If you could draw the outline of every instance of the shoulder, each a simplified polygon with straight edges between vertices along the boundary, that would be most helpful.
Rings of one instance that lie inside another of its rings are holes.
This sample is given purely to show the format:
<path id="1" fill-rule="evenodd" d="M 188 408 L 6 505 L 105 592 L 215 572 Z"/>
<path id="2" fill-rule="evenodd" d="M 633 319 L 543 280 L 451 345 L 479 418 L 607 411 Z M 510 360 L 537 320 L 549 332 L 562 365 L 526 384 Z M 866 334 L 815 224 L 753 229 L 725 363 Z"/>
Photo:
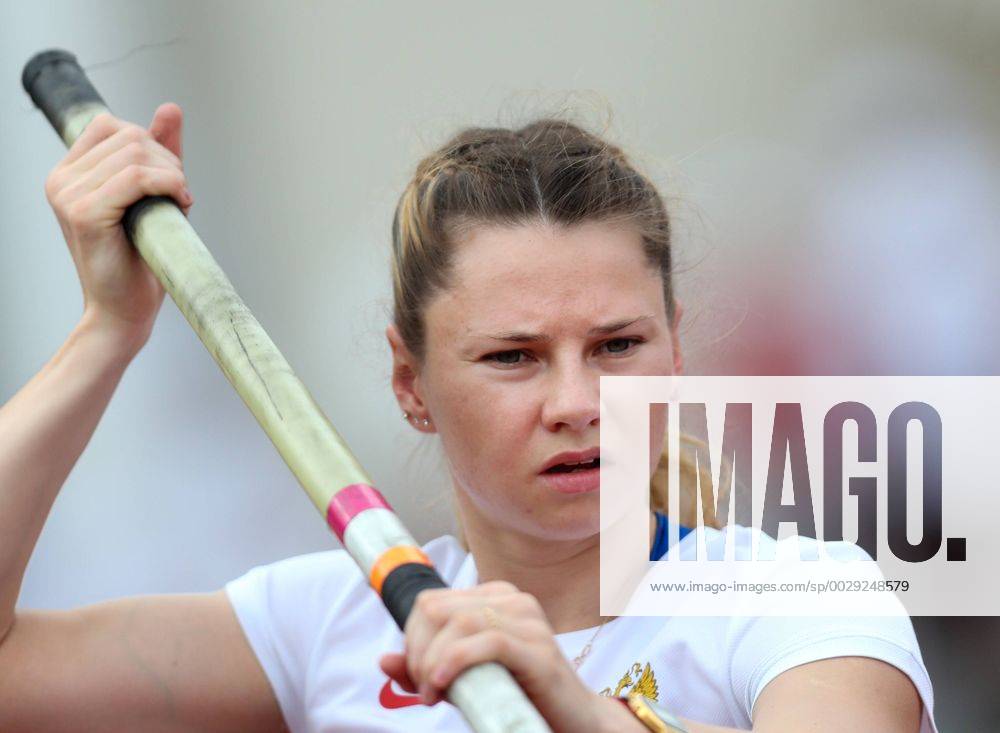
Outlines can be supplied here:
<path id="1" fill-rule="evenodd" d="M 770 600 L 747 608 L 766 608 L 767 612 L 735 614 L 723 617 L 674 617 L 666 627 L 677 625 L 691 639 L 700 640 L 700 648 L 688 651 L 696 659 L 712 649 L 726 661 L 723 668 L 743 725 L 749 723 L 752 708 L 766 685 L 786 671 L 811 662 L 846 657 L 861 657 L 886 662 L 909 676 L 924 702 L 925 716 L 922 731 L 933 730 L 933 690 L 911 621 L 894 593 L 875 592 L 842 594 L 838 602 L 833 594 L 772 594 Z M 670 552 L 681 559 L 706 559 L 768 560 L 764 563 L 746 563 L 749 578 L 758 586 L 772 585 L 780 591 L 783 584 L 816 581 L 832 568 L 850 578 L 883 579 L 877 564 L 864 549 L 851 542 L 821 542 L 809 537 L 791 536 L 778 541 L 756 528 L 732 525 L 721 528 L 700 528 L 686 537 Z M 713 563 L 691 563 L 708 572 Z"/>
<path id="2" fill-rule="evenodd" d="M 676 550 L 684 558 L 755 560 L 766 562 L 738 563 L 736 567 L 764 567 L 763 571 L 746 577 L 771 581 L 774 602 L 751 607 L 767 609 L 767 614 L 733 615 L 728 618 L 729 640 L 733 644 L 764 635 L 774 635 L 767 641 L 779 647 L 792 646 L 801 640 L 863 635 L 892 642 L 915 652 L 917 647 L 912 625 L 905 610 L 892 593 L 868 594 L 871 598 L 877 595 L 883 600 L 869 602 L 860 594 L 851 594 L 846 608 L 833 602 L 834 593 L 793 591 L 789 585 L 783 593 L 781 583 L 816 580 L 834 568 L 842 569 L 845 577 L 882 579 L 878 565 L 864 549 L 853 543 L 844 541 L 821 542 L 811 537 L 793 536 L 777 540 L 754 527 L 728 526 L 721 529 L 701 528 L 684 539 Z M 793 597 L 808 596 L 804 603 L 792 603 Z M 702 536 L 704 547 L 699 547 L 698 534 Z"/>

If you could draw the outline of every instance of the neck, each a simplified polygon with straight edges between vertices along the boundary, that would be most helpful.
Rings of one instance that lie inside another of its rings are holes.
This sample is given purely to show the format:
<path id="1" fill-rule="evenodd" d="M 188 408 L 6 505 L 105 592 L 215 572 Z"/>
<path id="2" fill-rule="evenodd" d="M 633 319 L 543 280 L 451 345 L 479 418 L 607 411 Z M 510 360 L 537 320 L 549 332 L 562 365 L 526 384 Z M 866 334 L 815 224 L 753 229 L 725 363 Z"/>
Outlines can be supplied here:
<path id="1" fill-rule="evenodd" d="M 474 508 L 462 491 L 457 489 L 458 502 L 466 543 L 475 560 L 480 583 L 504 579 L 538 600 L 556 634 L 597 626 L 607 619 L 599 615 L 599 534 L 580 540 L 552 540 L 535 537 L 499 526 Z M 650 543 L 655 531 L 655 517 L 650 513 Z"/>

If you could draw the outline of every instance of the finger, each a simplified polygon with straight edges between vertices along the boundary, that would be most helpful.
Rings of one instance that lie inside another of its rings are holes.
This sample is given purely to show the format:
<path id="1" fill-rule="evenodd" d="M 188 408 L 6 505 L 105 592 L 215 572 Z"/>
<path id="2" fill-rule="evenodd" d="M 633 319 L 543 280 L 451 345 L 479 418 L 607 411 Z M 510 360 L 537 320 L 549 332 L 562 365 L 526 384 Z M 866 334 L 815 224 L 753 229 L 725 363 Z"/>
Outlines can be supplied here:
<path id="1" fill-rule="evenodd" d="M 542 649 L 551 646 L 552 635 L 547 625 L 543 620 L 530 615 L 502 615 L 500 625 L 496 627 L 481 609 L 457 612 L 431 641 L 418 665 L 421 671 L 419 679 L 414 677 L 417 688 L 428 704 L 432 704 L 442 696 L 452 680 L 462 669 L 449 662 L 456 648 L 473 636 L 496 635 L 506 638 L 509 643 L 528 649 Z M 541 652 L 535 654 L 541 658 Z"/>
<path id="2" fill-rule="evenodd" d="M 78 176 L 94 168 L 109 156 L 133 143 L 141 144 L 146 143 L 152 143 L 149 133 L 140 126 L 125 122 L 115 133 L 101 141 L 68 167 L 68 174 L 72 176 Z"/>
<path id="3" fill-rule="evenodd" d="M 536 615 L 533 609 L 527 609 L 521 601 L 527 594 L 521 593 L 513 585 L 501 581 L 459 590 L 453 589 L 427 590 L 418 595 L 417 600 L 406 626 L 406 653 L 409 673 L 417 683 L 425 676 L 422 665 L 427 648 L 443 627 L 457 615 L 463 615 L 476 620 L 474 624 L 465 620 L 469 633 L 491 625 L 484 608 L 490 607 L 495 618 L 515 620 L 522 615 Z"/>
<path id="4" fill-rule="evenodd" d="M 102 113 L 94 117 L 75 141 L 62 161 L 61 165 L 68 165 L 75 162 L 101 142 L 116 133 L 125 123 L 108 113 Z"/>
<path id="5" fill-rule="evenodd" d="M 483 606 L 485 597 L 493 598 L 505 597 L 519 593 L 514 585 L 502 581 L 496 581 L 461 589 L 444 588 L 440 589 L 429 589 L 421 592 L 418 596 L 418 603 L 421 598 L 425 602 L 431 602 L 443 609 L 466 607 L 472 602 Z"/>
<path id="6" fill-rule="evenodd" d="M 500 631 L 493 627 L 481 608 L 476 608 L 459 611 L 453 614 L 441 629 L 429 642 L 421 657 L 414 662 L 418 672 L 413 678 L 421 695 L 427 704 L 432 704 L 434 699 L 443 694 L 444 686 L 434 682 L 432 678 L 436 669 L 442 664 L 452 646 L 458 641 L 467 637 L 487 631 Z M 517 633 L 511 628 L 513 624 L 505 622 L 503 633 Z"/>
<path id="7" fill-rule="evenodd" d="M 479 584 L 468 589 L 476 595 L 499 595 L 504 596 L 521 592 L 515 585 L 507 581 L 501 580 L 495 580 Z"/>
<path id="8" fill-rule="evenodd" d="M 428 677 L 425 688 L 418 686 L 429 705 L 443 698 L 446 690 L 463 670 L 478 664 L 495 661 L 508 668 L 515 677 L 524 669 L 529 669 L 533 666 L 542 668 L 541 654 L 536 652 L 535 647 L 513 636 L 494 629 L 489 629 L 479 633 L 453 640 L 442 653 Z"/>
<path id="9" fill-rule="evenodd" d="M 130 142 L 111 153 L 87 172 L 77 175 L 75 181 L 62 190 L 59 195 L 66 201 L 71 201 L 97 189 L 117 173 L 131 165 L 141 165 L 176 170 L 180 170 L 173 155 L 169 151 L 150 140 Z"/>
<path id="10" fill-rule="evenodd" d="M 176 103 L 166 103 L 159 106 L 154 114 L 149 130 L 154 139 L 170 151 L 180 159 L 183 158 L 182 149 L 183 113 L 181 108 Z"/>
<path id="11" fill-rule="evenodd" d="M 409 674 L 416 681 L 420 675 L 418 665 L 429 643 L 454 613 L 464 609 L 480 607 L 485 603 L 468 589 L 459 590 L 451 589 L 431 589 L 419 593 L 404 628 L 405 638 L 405 652 Z"/>
<path id="12" fill-rule="evenodd" d="M 380 658 L 380 666 L 383 672 L 395 681 L 404 690 L 411 693 L 416 693 L 417 688 L 407 672 L 406 668 L 405 655 L 398 653 L 387 653 Z"/>
<path id="13" fill-rule="evenodd" d="M 181 206 L 188 206 L 193 201 L 185 193 L 183 174 L 179 170 L 132 165 L 119 172 L 96 190 L 75 202 L 74 206 L 79 206 L 83 209 L 93 209 L 98 207 L 107 214 L 105 220 L 87 220 L 96 227 L 115 225 L 119 222 L 126 208 L 143 197 L 159 195 L 170 196 Z"/>

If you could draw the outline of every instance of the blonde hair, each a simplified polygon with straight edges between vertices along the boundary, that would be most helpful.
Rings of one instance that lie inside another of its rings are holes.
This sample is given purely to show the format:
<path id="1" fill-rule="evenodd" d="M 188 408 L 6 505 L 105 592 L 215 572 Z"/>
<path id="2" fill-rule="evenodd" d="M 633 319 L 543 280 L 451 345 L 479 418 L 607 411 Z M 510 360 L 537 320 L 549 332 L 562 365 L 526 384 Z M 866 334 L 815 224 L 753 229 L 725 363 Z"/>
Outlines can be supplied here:
<path id="1" fill-rule="evenodd" d="M 419 362 L 425 357 L 425 325 L 422 312 L 432 296 L 450 285 L 452 252 L 464 234 L 478 225 L 518 225 L 532 221 L 569 226 L 586 220 L 628 224 L 639 232 L 647 261 L 661 272 L 667 319 L 673 328 L 676 316 L 672 276 L 671 227 L 663 198 L 651 181 L 634 166 L 620 148 L 564 119 L 542 118 L 517 129 L 473 127 L 462 130 L 420 162 L 397 203 L 392 228 L 393 320 L 406 346 Z M 689 479 L 701 478 L 703 487 L 711 485 L 710 475 L 699 469 L 690 451 L 691 439 L 681 439 L 681 489 L 698 485 Z M 651 480 L 651 506 L 659 511 L 667 511 L 666 447 Z M 693 527 L 696 502 L 684 501 L 681 505 L 691 509 L 677 520 Z M 713 503 L 703 500 L 704 524 L 717 525 Z"/>

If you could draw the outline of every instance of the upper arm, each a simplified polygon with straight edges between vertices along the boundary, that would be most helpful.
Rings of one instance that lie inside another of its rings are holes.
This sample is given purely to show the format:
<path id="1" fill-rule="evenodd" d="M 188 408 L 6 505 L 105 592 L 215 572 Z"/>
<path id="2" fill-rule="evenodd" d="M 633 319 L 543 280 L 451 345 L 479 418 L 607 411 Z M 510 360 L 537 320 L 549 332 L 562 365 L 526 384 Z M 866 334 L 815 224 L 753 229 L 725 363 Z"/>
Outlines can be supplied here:
<path id="1" fill-rule="evenodd" d="M 753 708 L 753 730 L 763 733 L 778 733 L 790 730 L 813 731 L 821 733 L 845 730 L 876 730 L 882 733 L 916 733 L 920 730 L 922 705 L 918 692 L 908 676 L 894 666 L 876 659 L 861 657 L 837 657 L 799 665 L 779 674 L 764 687 Z"/>
<path id="2" fill-rule="evenodd" d="M 0 729 L 6 732 L 66 730 L 70 720 L 73 731 L 143 730 L 164 733 L 207 730 L 274 733 L 285 729 L 280 709 L 267 679 L 247 641 L 224 590 L 208 594 L 163 595 L 121 599 L 69 611 L 20 611 L 11 630 L 0 646 Z"/>

